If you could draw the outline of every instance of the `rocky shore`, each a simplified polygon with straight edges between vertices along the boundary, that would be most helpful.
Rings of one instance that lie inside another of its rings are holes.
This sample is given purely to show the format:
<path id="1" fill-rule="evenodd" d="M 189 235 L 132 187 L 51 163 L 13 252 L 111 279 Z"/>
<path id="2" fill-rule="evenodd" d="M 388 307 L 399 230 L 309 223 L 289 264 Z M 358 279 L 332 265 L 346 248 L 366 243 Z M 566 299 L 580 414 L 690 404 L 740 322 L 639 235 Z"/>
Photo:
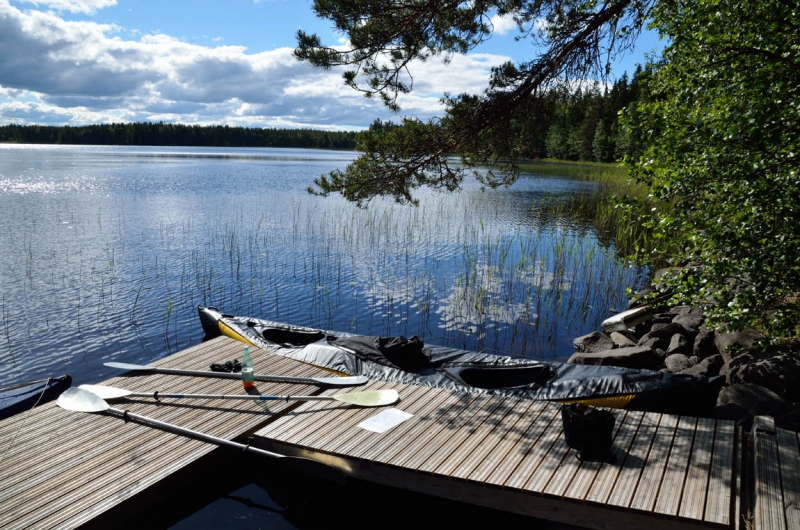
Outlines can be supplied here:
<path id="1" fill-rule="evenodd" d="M 567 362 L 578 364 L 606 365 L 656 370 L 686 375 L 724 378 L 725 382 L 718 396 L 714 417 L 747 423 L 755 415 L 774 416 L 777 425 L 783 428 L 800 431 L 800 354 L 796 345 L 780 347 L 759 345 L 763 336 L 754 330 L 729 331 L 704 327 L 705 317 L 702 308 L 686 306 L 664 307 L 660 308 L 640 306 L 634 296 L 627 310 L 604 321 L 603 329 L 577 338 L 573 342 L 576 351 Z"/>

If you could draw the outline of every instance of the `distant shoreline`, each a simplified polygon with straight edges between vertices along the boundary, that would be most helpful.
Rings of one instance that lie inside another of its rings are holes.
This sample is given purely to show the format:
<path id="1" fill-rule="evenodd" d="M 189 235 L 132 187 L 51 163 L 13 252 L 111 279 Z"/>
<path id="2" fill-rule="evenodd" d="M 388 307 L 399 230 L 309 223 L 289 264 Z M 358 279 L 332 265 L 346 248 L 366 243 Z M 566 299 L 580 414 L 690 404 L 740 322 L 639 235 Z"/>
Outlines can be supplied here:
<path id="1" fill-rule="evenodd" d="M 355 150 L 357 131 L 328 131 L 309 129 L 267 129 L 221 126 L 207 126 L 144 122 L 140 123 L 118 123 L 80 126 L 0 125 L 0 143 L 64 145 L 109 145 L 132 146 L 189 147 L 280 147 Z"/>

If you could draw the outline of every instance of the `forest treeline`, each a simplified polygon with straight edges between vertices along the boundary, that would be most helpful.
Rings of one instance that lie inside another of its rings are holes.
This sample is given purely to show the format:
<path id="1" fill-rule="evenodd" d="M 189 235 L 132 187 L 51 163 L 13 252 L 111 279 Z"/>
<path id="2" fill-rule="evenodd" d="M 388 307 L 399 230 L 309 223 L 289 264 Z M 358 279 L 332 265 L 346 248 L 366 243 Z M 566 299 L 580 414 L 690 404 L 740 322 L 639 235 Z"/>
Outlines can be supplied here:
<path id="1" fill-rule="evenodd" d="M 646 72 L 639 67 L 631 79 L 626 73 L 610 86 L 602 87 L 597 83 L 570 91 L 564 89 L 552 90 L 537 98 L 532 98 L 527 107 L 519 110 L 512 121 L 511 133 L 517 136 L 522 158 L 538 159 L 547 158 L 578 161 L 612 162 L 621 159 L 626 155 L 637 155 L 640 148 L 629 131 L 621 125 L 618 119 L 619 112 L 644 97 L 642 79 Z"/>
<path id="2" fill-rule="evenodd" d="M 637 157 L 641 151 L 641 144 L 629 127 L 625 127 L 619 120 L 620 113 L 627 108 L 627 120 L 637 120 L 636 102 L 648 100 L 644 80 L 652 72 L 639 66 L 631 79 L 625 72 L 615 83 L 602 87 L 598 82 L 591 85 L 583 84 L 571 90 L 562 87 L 554 88 L 539 96 L 529 98 L 514 114 L 507 134 L 512 137 L 517 159 L 554 159 L 575 161 L 612 162 L 620 160 L 626 155 Z M 379 133 L 398 127 L 394 122 L 377 120 L 370 127 L 370 131 Z"/>
<path id="3" fill-rule="evenodd" d="M 136 123 L 117 123 L 80 126 L 6 125 L 0 127 L 0 142 L 43 144 L 186 146 L 251 147 L 286 147 L 332 149 L 354 149 L 356 141 L 356 131 L 326 131 L 307 129 L 282 129 L 187 125 L 158 122 L 140 122 Z"/>
<path id="4" fill-rule="evenodd" d="M 534 100 L 514 118 L 510 132 L 517 137 L 521 158 L 534 159 L 547 158 L 604 162 L 612 162 L 636 151 L 635 143 L 618 122 L 618 112 L 641 97 L 640 69 L 630 80 L 626 73 L 612 85 L 601 89 L 599 84 L 573 90 L 553 90 Z M 355 149 L 359 133 L 352 131 L 325 131 L 309 129 L 282 129 L 187 125 L 158 122 L 101 124 L 80 126 L 8 125 L 0 126 L 0 142 L 43 144 L 249 147 L 281 147 L 339 149 Z M 391 124 L 377 120 L 373 127 L 378 126 Z"/>

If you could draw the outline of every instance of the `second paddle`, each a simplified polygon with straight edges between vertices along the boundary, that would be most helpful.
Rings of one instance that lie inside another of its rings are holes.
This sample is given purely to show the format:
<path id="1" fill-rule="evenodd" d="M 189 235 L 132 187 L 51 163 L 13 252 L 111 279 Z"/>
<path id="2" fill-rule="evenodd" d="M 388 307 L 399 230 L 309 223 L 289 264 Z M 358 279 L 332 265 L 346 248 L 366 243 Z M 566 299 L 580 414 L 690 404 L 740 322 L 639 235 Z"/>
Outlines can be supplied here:
<path id="1" fill-rule="evenodd" d="M 131 397 L 145 397 L 158 399 L 226 399 L 231 400 L 280 401 L 309 401 L 313 400 L 322 401 L 337 401 L 362 407 L 376 407 L 389 405 L 398 401 L 399 396 L 396 390 L 390 389 L 356 392 L 328 395 L 317 395 L 313 396 L 307 395 L 294 396 L 229 394 L 175 394 L 163 393 L 159 391 L 143 393 L 134 392 L 124 389 L 102 385 L 81 385 L 79 388 L 89 391 L 105 400 L 110 400 Z"/>

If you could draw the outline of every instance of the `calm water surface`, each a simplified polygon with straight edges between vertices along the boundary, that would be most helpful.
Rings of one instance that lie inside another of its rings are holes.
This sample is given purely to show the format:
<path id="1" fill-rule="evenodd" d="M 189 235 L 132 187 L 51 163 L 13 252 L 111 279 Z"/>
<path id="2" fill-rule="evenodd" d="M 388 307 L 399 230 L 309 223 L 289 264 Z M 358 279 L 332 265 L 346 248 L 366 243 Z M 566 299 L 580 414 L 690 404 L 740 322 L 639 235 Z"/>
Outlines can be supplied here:
<path id="1" fill-rule="evenodd" d="M 0 386 L 53 375 L 72 374 L 75 384 L 95 383 L 118 373 L 102 365 L 111 360 L 145 364 L 202 341 L 197 305 L 213 305 L 226 312 L 327 329 L 374 335 L 416 335 L 428 343 L 550 360 L 571 354 L 574 337 L 596 330 L 612 310 L 625 307 L 624 287 L 638 288 L 645 282 L 646 272 L 618 258 L 612 241 L 603 239 L 587 220 L 572 217 L 557 207 L 577 195 L 597 193 L 596 184 L 550 175 L 525 175 L 510 189 L 484 191 L 470 181 L 456 194 L 421 193 L 419 208 L 378 200 L 361 210 L 336 197 L 319 198 L 305 192 L 314 177 L 345 165 L 356 156 L 351 152 L 267 149 L 0 145 Z M 246 498 L 262 507 L 243 516 L 274 520 L 277 507 L 258 495 L 269 495 L 252 483 Z M 222 521 L 241 511 L 224 508 L 225 503 L 243 504 L 235 494 L 185 523 L 188 527 L 218 510 Z"/>
<path id="2" fill-rule="evenodd" d="M 351 152 L 267 149 L 1 145 L 0 160 L 0 386 L 49 375 L 72 374 L 76 384 L 97 382 L 116 373 L 102 365 L 109 360 L 145 364 L 203 340 L 196 307 L 211 304 L 226 312 L 327 329 L 367 334 L 418 336 L 428 343 L 545 359 L 570 355 L 572 338 L 596 330 L 610 310 L 625 306 L 624 288 L 640 286 L 645 271 L 625 264 L 587 221 L 560 214 L 553 205 L 594 189 L 595 184 L 551 176 L 526 175 L 510 189 L 484 191 L 469 182 L 459 194 L 422 193 L 420 207 L 400 206 L 379 199 L 362 211 L 337 197 L 319 198 L 305 192 L 314 177 L 345 165 L 356 156 Z"/>

